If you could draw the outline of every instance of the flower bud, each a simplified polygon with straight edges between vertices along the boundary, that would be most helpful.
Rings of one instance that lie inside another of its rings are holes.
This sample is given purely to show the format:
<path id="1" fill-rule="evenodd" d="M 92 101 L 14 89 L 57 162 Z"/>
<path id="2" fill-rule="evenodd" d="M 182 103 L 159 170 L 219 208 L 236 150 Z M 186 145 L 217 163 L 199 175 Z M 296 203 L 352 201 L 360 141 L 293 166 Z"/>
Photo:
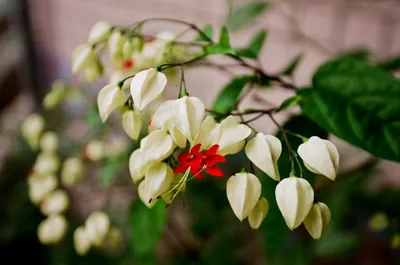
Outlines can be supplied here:
<path id="1" fill-rule="evenodd" d="M 123 106 L 126 100 L 125 94 L 121 88 L 115 85 L 110 84 L 106 86 L 101 89 L 98 95 L 98 107 L 101 119 L 102 119 L 103 123 L 108 117 L 115 109 Z"/>
<path id="2" fill-rule="evenodd" d="M 321 236 L 323 232 L 327 227 L 330 221 L 331 215 L 329 208 L 323 203 L 318 202 L 314 204 L 311 209 L 304 221 L 304 224 L 307 230 L 312 237 L 316 240 L 320 239 Z"/>
<path id="3" fill-rule="evenodd" d="M 51 193 L 47 195 L 41 203 L 40 207 L 41 211 L 44 215 L 59 214 L 63 213 L 68 207 L 69 205 L 69 200 L 68 196 L 66 192 L 62 190 L 56 190 Z"/>
<path id="4" fill-rule="evenodd" d="M 144 170 L 147 165 L 147 161 L 144 160 L 143 155 L 141 149 L 136 149 L 131 155 L 129 161 L 129 168 L 131 177 L 134 183 L 136 183 L 141 180 L 144 176 Z"/>
<path id="5" fill-rule="evenodd" d="M 143 156 L 144 161 L 148 161 L 148 163 L 164 160 L 172 154 L 175 147 L 175 144 L 171 136 L 167 132 L 166 130 L 161 129 L 152 132 L 147 136 L 141 140 L 141 148 Z"/>
<path id="6" fill-rule="evenodd" d="M 153 68 L 142 71 L 136 74 L 132 79 L 130 89 L 131 94 L 134 102 L 135 108 L 141 111 L 152 102 L 162 95 L 161 94 L 164 90 L 167 83 L 167 79 L 165 75 Z"/>
<path id="7" fill-rule="evenodd" d="M 103 75 L 104 71 L 103 67 L 101 63 L 97 61 L 97 62 L 92 64 L 92 65 L 85 69 L 84 70 L 83 74 L 83 78 L 86 82 L 91 83 L 92 83 L 98 79 Z"/>
<path id="8" fill-rule="evenodd" d="M 102 246 L 109 230 L 110 225 L 110 221 L 108 215 L 107 216 L 104 212 L 98 211 L 94 211 L 87 219 L 85 225 L 88 237 L 89 237 L 90 242 L 94 245 L 98 247 Z"/>
<path id="9" fill-rule="evenodd" d="M 37 149 L 39 144 L 39 140 L 43 131 L 45 124 L 44 118 L 41 116 L 37 114 L 31 114 L 24 120 L 21 126 L 21 133 L 23 137 L 24 137 L 28 144 L 31 149 L 35 150 Z"/>
<path id="10" fill-rule="evenodd" d="M 85 227 L 81 226 L 75 230 L 75 231 L 73 235 L 74 245 L 75 251 L 76 251 L 78 255 L 82 256 L 86 254 L 90 250 L 91 246 L 91 243 L 86 230 Z"/>
<path id="11" fill-rule="evenodd" d="M 145 193 L 146 193 L 145 197 L 153 200 L 157 199 L 157 197 L 162 195 L 169 187 L 173 179 L 173 173 L 172 168 L 165 163 L 161 162 L 156 162 L 149 166 L 145 173 L 145 178 L 143 182 L 145 182 Z"/>
<path id="12" fill-rule="evenodd" d="M 61 81 L 62 80 L 58 80 L 53 83 L 51 91 L 46 94 L 43 100 L 43 104 L 44 108 L 48 110 L 52 109 L 56 106 L 61 103 L 61 102 L 64 98 L 66 94 L 66 90 L 67 88 L 65 82 Z"/>
<path id="13" fill-rule="evenodd" d="M 230 178 L 227 182 L 227 187 L 226 185 L 228 199 L 233 211 L 239 220 L 241 221 L 247 217 L 251 212 L 254 208 L 259 200 L 261 193 L 261 184 L 258 178 L 254 175 L 250 173 L 237 173 Z"/>
<path id="14" fill-rule="evenodd" d="M 105 147 L 105 156 L 111 158 L 119 157 L 122 154 L 127 151 L 128 147 L 129 149 L 130 141 L 126 137 L 120 136 L 116 136 L 118 137 L 113 137 L 111 140 L 106 142 Z"/>
<path id="15" fill-rule="evenodd" d="M 64 216 L 58 215 L 51 215 L 46 219 L 44 220 L 39 224 L 37 232 L 39 240 L 42 244 L 55 244 L 61 241 L 63 238 L 66 232 L 67 228 L 67 221 Z"/>
<path id="16" fill-rule="evenodd" d="M 251 129 L 246 125 L 238 123 L 237 119 L 233 116 L 229 116 L 221 122 L 220 127 L 220 135 L 218 143 L 219 147 L 218 154 L 225 155 L 238 153 L 241 149 L 242 150 L 245 144 L 245 140 L 251 133 Z"/>
<path id="17" fill-rule="evenodd" d="M 162 103 L 159 106 L 155 112 L 151 117 L 149 121 L 149 127 L 150 131 L 152 131 L 158 129 L 165 128 L 169 120 L 170 120 L 174 117 L 175 113 L 175 111 L 174 104 L 176 100 L 167 100 Z"/>
<path id="18" fill-rule="evenodd" d="M 84 172 L 84 167 L 83 163 L 81 159 L 77 157 L 70 157 L 65 160 L 61 171 L 61 181 L 64 186 L 69 187 L 70 187 L 80 181 Z"/>
<path id="19" fill-rule="evenodd" d="M 122 55 L 123 59 L 127 59 L 131 58 L 133 51 L 133 46 L 131 40 L 127 39 L 126 39 L 123 44 L 122 49 Z"/>
<path id="20" fill-rule="evenodd" d="M 93 25 L 93 26 L 90 32 L 89 33 L 88 42 L 92 44 L 94 44 L 100 42 L 105 41 L 109 38 L 111 31 L 112 28 L 110 24 L 106 22 L 102 21 L 100 21 Z"/>
<path id="21" fill-rule="evenodd" d="M 30 177 L 28 180 L 29 196 L 32 203 L 36 205 L 40 203 L 46 196 L 54 190 L 55 190 L 58 184 L 58 182 L 57 178 L 53 175 L 46 175 L 42 176 L 38 175 L 37 175 Z"/>
<path id="22" fill-rule="evenodd" d="M 400 234 L 398 233 L 397 233 L 392 237 L 391 244 L 391 248 L 394 249 L 398 249 L 400 246 Z"/>
<path id="23" fill-rule="evenodd" d="M 85 148 L 85 156 L 91 161 L 98 161 L 104 158 L 105 155 L 104 144 L 102 141 L 98 140 L 92 140 L 90 141 L 89 141 Z"/>
<path id="24" fill-rule="evenodd" d="M 136 111 L 132 110 L 127 110 L 122 116 L 122 123 L 124 131 L 126 132 L 128 136 L 135 140 L 137 140 L 140 134 L 142 123 L 142 119 L 140 113 Z"/>
<path id="25" fill-rule="evenodd" d="M 314 198 L 314 192 L 312 187 L 308 181 L 304 179 L 295 177 L 289 177 L 279 182 L 276 188 L 275 193 L 276 198 L 278 206 L 283 216 L 288 227 L 292 230 L 298 227 L 304 220 L 310 211 L 312 207 Z"/>
<path id="26" fill-rule="evenodd" d="M 268 212 L 269 208 L 269 204 L 267 200 L 263 197 L 257 202 L 257 203 L 253 210 L 250 213 L 248 217 L 249 225 L 250 223 L 251 228 L 256 229 L 258 229 L 265 218 Z"/>
<path id="27" fill-rule="evenodd" d="M 179 129 L 178 129 L 173 121 L 174 120 L 169 120 L 168 123 L 167 127 L 170 134 L 174 141 L 174 142 L 179 148 L 184 149 L 186 146 L 187 140 L 186 138 Z"/>
<path id="28" fill-rule="evenodd" d="M 77 73 L 88 67 L 93 64 L 96 60 L 96 56 L 95 54 L 92 46 L 84 44 L 77 46 L 73 52 L 72 59 L 72 71 L 73 73 Z"/>
<path id="29" fill-rule="evenodd" d="M 199 133 L 201 125 L 203 121 L 205 112 L 205 108 L 203 102 L 199 99 L 195 97 L 185 96 L 175 101 L 175 117 L 174 121 L 176 126 L 189 141 L 194 141 Z"/>
<path id="30" fill-rule="evenodd" d="M 60 164 L 59 158 L 56 155 L 47 153 L 40 153 L 37 157 L 37 158 L 33 167 L 33 169 L 37 174 L 42 175 L 46 175 L 55 173 L 59 168 Z"/>
<path id="31" fill-rule="evenodd" d="M 298 155 L 302 158 L 307 169 L 314 173 L 325 176 L 331 180 L 335 180 L 339 167 L 339 154 L 337 149 L 333 143 L 327 140 L 324 140 L 316 136 L 313 136 L 306 142 L 302 144 L 298 147 Z"/>
<path id="32" fill-rule="evenodd" d="M 56 133 L 52 131 L 49 131 L 44 133 L 40 140 L 40 147 L 43 153 L 53 153 L 57 150 L 58 146 L 58 137 Z"/>
<path id="33" fill-rule="evenodd" d="M 250 161 L 255 165 L 261 170 L 273 179 L 279 181 L 280 177 L 277 162 L 280 156 L 282 149 L 282 145 L 278 138 L 274 136 L 270 135 L 265 135 L 262 133 L 258 133 L 255 137 L 248 142 L 245 148 L 245 152 Z"/>
<path id="34" fill-rule="evenodd" d="M 142 38 L 138 37 L 134 37 L 132 40 L 133 51 L 134 50 L 136 52 L 141 52 L 143 47 L 144 41 L 143 42 Z"/>
<path id="35" fill-rule="evenodd" d="M 111 34 L 108 41 L 108 47 L 110 52 L 110 56 L 113 58 L 120 57 L 121 60 L 122 58 L 122 50 L 125 39 L 120 30 L 114 30 Z"/>

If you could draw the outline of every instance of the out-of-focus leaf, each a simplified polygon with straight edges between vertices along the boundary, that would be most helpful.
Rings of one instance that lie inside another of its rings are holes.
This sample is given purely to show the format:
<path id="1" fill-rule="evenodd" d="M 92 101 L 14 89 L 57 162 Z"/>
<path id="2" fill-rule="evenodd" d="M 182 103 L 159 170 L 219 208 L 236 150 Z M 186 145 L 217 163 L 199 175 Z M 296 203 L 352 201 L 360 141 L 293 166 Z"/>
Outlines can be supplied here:
<path id="1" fill-rule="evenodd" d="M 400 56 L 396 56 L 396 57 L 389 58 L 378 62 L 377 66 L 388 71 L 396 71 L 400 70 Z"/>
<path id="2" fill-rule="evenodd" d="M 120 167 L 120 162 L 114 159 L 111 159 L 107 161 L 102 171 L 99 176 L 100 185 L 103 186 L 107 186 L 112 178 L 114 177 Z"/>
<path id="3" fill-rule="evenodd" d="M 152 257 L 154 258 L 156 247 L 166 224 L 167 214 L 164 204 L 161 200 L 155 204 L 152 209 L 147 208 L 143 203 L 143 202 L 137 199 L 131 205 L 129 211 L 129 218 L 131 237 L 131 249 L 135 258 L 141 261 L 146 261 Z"/>
<path id="4" fill-rule="evenodd" d="M 261 51 L 264 42 L 266 37 L 266 31 L 262 30 L 261 30 L 252 38 L 247 48 L 237 49 L 235 51 L 237 56 L 241 57 L 254 59 L 258 57 Z"/>
<path id="5" fill-rule="evenodd" d="M 226 26 L 223 26 L 221 30 L 220 36 L 219 43 L 222 47 L 231 48 L 230 41 L 229 32 Z"/>
<path id="6" fill-rule="evenodd" d="M 358 60 L 366 62 L 369 62 L 372 58 L 373 56 L 370 50 L 361 48 L 362 49 L 355 49 L 346 51 L 342 53 L 338 56 L 340 60 L 341 59 L 351 59 Z"/>
<path id="7" fill-rule="evenodd" d="M 294 71 L 295 71 L 302 58 L 302 55 L 300 54 L 293 58 L 291 61 L 285 68 L 281 73 L 283 75 L 289 76 L 293 75 Z"/>
<path id="8" fill-rule="evenodd" d="M 322 127 L 348 142 L 364 149 L 378 157 L 390 160 L 400 161 L 400 81 L 381 69 L 353 59 L 332 60 L 320 67 L 313 77 L 313 89 L 299 90 L 298 94 L 303 96 L 300 104 L 302 112 Z"/>
<path id="9" fill-rule="evenodd" d="M 222 90 L 217 97 L 213 105 L 213 110 L 219 112 L 226 112 L 232 110 L 236 105 L 238 99 L 242 91 L 246 84 L 254 80 L 255 78 L 254 76 L 250 75 L 246 76 L 241 76 L 234 79 L 229 82 Z"/>
<path id="10" fill-rule="evenodd" d="M 209 55 L 216 54 L 235 54 L 235 52 L 233 48 L 229 47 L 224 47 L 218 44 L 214 44 L 216 45 L 208 45 L 204 47 L 204 53 Z"/>
<path id="11" fill-rule="evenodd" d="M 207 39 L 204 35 L 200 34 L 194 39 L 197 41 L 208 41 L 208 40 L 213 38 L 213 33 L 214 31 L 212 25 L 209 24 L 205 26 L 202 30 L 204 34 L 209 38 Z"/>
<path id="12" fill-rule="evenodd" d="M 286 99 L 275 112 L 279 112 L 287 109 L 298 104 L 300 102 L 301 98 L 301 96 L 297 95 Z"/>
<path id="13" fill-rule="evenodd" d="M 256 18 L 265 12 L 270 5 L 266 2 L 263 2 L 259 1 L 261 2 L 256 2 L 248 3 L 232 11 L 226 21 L 226 25 L 228 25 L 228 28 L 234 30 L 238 30 L 244 28 Z"/>
<path id="14" fill-rule="evenodd" d="M 345 254 L 350 252 L 355 249 L 359 245 L 359 241 L 358 237 L 354 234 L 346 233 L 341 230 L 334 227 L 335 226 L 330 226 L 325 232 L 321 238 L 317 243 L 316 241 L 314 252 L 316 256 L 323 257 L 333 257 L 337 258 Z"/>

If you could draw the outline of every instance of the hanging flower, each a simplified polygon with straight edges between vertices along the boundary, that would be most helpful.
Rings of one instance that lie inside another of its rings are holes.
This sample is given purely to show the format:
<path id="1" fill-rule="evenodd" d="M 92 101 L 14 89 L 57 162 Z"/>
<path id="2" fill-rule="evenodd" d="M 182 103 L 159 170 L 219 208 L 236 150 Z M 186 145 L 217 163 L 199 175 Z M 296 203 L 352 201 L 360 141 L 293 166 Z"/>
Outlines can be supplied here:
<path id="1" fill-rule="evenodd" d="M 61 241 L 63 238 L 66 232 L 67 228 L 67 221 L 64 216 L 58 215 L 51 215 L 46 219 L 41 222 L 38 227 L 37 234 L 40 242 L 47 245 L 50 244 L 55 244 Z"/>
<path id="2" fill-rule="evenodd" d="M 28 144 L 31 149 L 35 150 L 38 148 L 41 135 L 44 129 L 45 123 L 44 118 L 38 114 L 32 114 L 27 117 L 26 117 L 21 126 L 21 133 L 22 135 L 26 140 Z"/>
<path id="3" fill-rule="evenodd" d="M 92 140 L 90 141 L 89 141 L 84 150 L 84 153 L 87 159 L 88 159 L 91 161 L 98 161 L 104 158 L 105 154 L 105 147 L 103 142 L 99 140 Z"/>
<path id="4" fill-rule="evenodd" d="M 124 131 L 128 134 L 128 136 L 135 140 L 137 140 L 139 136 L 141 129 L 142 123 L 142 119 L 140 113 L 134 110 L 126 110 L 122 116 L 122 123 Z"/>
<path id="5" fill-rule="evenodd" d="M 203 121 L 205 112 L 205 108 L 203 102 L 199 99 L 195 97 L 185 96 L 175 101 L 175 111 L 174 122 L 176 126 L 189 141 L 194 141 L 199 133 L 201 125 Z"/>
<path id="6" fill-rule="evenodd" d="M 109 23 L 102 21 L 100 21 L 93 25 L 93 26 L 89 33 L 88 42 L 92 44 L 99 43 L 97 42 L 107 41 L 110 35 L 112 27 Z"/>
<path id="7" fill-rule="evenodd" d="M 93 47 L 89 45 L 83 44 L 75 48 L 73 52 L 72 59 L 72 72 L 75 73 L 81 72 L 84 68 L 85 69 L 91 65 L 96 61 L 96 55 L 95 55 Z"/>
<path id="8" fill-rule="evenodd" d="M 106 86 L 101 89 L 98 95 L 98 107 L 101 119 L 102 119 L 103 123 L 108 117 L 115 109 L 123 106 L 126 100 L 125 94 L 121 88 L 116 85 L 111 84 Z"/>
<path id="9" fill-rule="evenodd" d="M 41 203 L 40 207 L 41 211 L 44 215 L 59 214 L 63 213 L 68 207 L 69 203 L 69 199 L 68 196 L 66 192 L 62 190 L 56 190 L 47 195 Z"/>
<path id="10" fill-rule="evenodd" d="M 61 101 L 65 98 L 67 88 L 66 83 L 60 80 L 56 80 L 52 85 L 52 87 L 51 91 L 46 94 L 43 100 L 43 104 L 44 108 L 48 110 L 52 109 L 56 106 L 61 103 Z"/>
<path id="11" fill-rule="evenodd" d="M 88 217 L 85 223 L 87 234 L 91 243 L 96 246 L 99 247 L 103 244 L 110 227 L 110 221 L 108 215 L 107 215 L 103 212 L 99 211 L 95 211 Z"/>
<path id="12" fill-rule="evenodd" d="M 304 224 L 307 230 L 312 237 L 316 240 L 320 239 L 321 236 L 325 229 L 327 228 L 331 218 L 331 213 L 329 209 L 326 204 L 320 202 L 314 204 L 311 209 L 304 221 Z"/>
<path id="13" fill-rule="evenodd" d="M 75 230 L 75 231 L 73 235 L 74 247 L 76 252 L 81 256 L 85 255 L 89 251 L 91 247 L 91 243 L 85 227 L 81 226 Z"/>
<path id="14" fill-rule="evenodd" d="M 256 229 L 258 229 L 268 213 L 269 208 L 269 204 L 267 200 L 263 197 L 257 202 L 257 204 L 256 205 L 250 213 L 248 217 L 248 220 L 251 228 Z"/>
<path id="15" fill-rule="evenodd" d="M 82 76 L 83 80 L 89 83 L 92 83 L 98 79 L 103 75 L 104 71 L 103 65 L 97 60 L 97 61 L 92 64 L 92 65 L 83 70 Z"/>
<path id="16" fill-rule="evenodd" d="M 46 175 L 53 174 L 59 169 L 60 163 L 59 159 L 56 155 L 47 153 L 40 153 L 37 157 L 37 158 L 33 167 L 33 169 L 37 174 L 42 175 Z"/>
<path id="17" fill-rule="evenodd" d="M 70 157 L 65 160 L 62 167 L 61 174 L 61 181 L 64 186 L 69 187 L 70 187 L 80 181 L 84 172 L 84 167 L 83 163 L 81 159 L 77 157 Z"/>
<path id="18" fill-rule="evenodd" d="M 58 182 L 57 178 L 53 175 L 46 175 L 42 176 L 38 175 L 33 175 L 29 177 L 28 182 L 28 186 L 29 190 L 28 191 L 29 197 L 33 204 L 37 205 L 38 204 L 49 194 L 54 190 L 55 190 L 58 184 Z"/>
<path id="19" fill-rule="evenodd" d="M 52 131 L 49 131 L 44 133 L 40 140 L 40 147 L 43 153 L 53 153 L 57 150 L 58 146 L 58 137 L 56 133 Z"/>

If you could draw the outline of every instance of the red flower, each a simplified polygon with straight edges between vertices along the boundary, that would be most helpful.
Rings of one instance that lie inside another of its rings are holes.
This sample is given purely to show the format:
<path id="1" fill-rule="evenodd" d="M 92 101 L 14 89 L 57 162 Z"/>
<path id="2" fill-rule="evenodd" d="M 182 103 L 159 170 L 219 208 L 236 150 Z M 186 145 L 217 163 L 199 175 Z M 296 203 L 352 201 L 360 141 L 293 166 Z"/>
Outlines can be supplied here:
<path id="1" fill-rule="evenodd" d="M 183 152 L 178 156 L 179 164 L 174 169 L 174 173 L 180 173 L 185 171 L 190 168 L 190 172 L 198 179 L 203 179 L 204 177 L 201 171 L 204 169 L 207 174 L 217 177 L 221 177 L 224 175 L 223 171 L 217 167 L 217 163 L 221 163 L 226 161 L 225 157 L 221 155 L 216 154 L 219 148 L 219 145 L 214 145 L 208 150 L 204 150 L 200 152 L 201 144 L 197 144 L 191 149 L 189 153 Z"/>

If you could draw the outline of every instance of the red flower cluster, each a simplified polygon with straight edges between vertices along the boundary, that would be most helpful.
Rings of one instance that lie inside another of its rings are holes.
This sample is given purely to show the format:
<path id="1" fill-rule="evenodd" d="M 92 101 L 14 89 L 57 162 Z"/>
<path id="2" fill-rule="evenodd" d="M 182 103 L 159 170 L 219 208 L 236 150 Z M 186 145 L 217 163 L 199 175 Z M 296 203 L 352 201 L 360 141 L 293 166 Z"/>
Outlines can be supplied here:
<path id="1" fill-rule="evenodd" d="M 225 176 L 223 172 L 217 165 L 219 163 L 225 162 L 226 160 L 224 156 L 216 154 L 219 148 L 219 145 L 214 145 L 208 150 L 200 151 L 201 144 L 197 144 L 191 149 L 189 153 L 183 152 L 178 156 L 179 165 L 174 168 L 174 173 L 180 173 L 184 172 L 190 168 L 190 172 L 198 179 L 203 179 L 204 175 L 200 172 L 204 169 L 207 174 L 217 177 Z"/>

